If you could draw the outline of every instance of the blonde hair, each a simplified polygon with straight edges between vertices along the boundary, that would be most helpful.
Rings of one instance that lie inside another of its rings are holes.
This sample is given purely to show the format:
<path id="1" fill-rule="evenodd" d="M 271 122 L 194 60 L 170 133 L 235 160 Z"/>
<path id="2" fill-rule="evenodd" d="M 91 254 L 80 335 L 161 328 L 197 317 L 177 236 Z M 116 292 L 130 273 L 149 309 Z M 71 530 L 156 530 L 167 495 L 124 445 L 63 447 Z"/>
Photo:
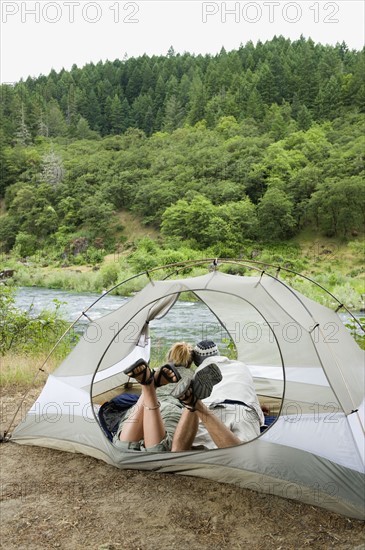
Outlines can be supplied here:
<path id="1" fill-rule="evenodd" d="M 176 342 L 171 348 L 168 353 L 167 358 L 168 361 L 173 362 L 176 366 L 180 366 L 188 368 L 191 366 L 193 359 L 192 353 L 193 349 L 191 345 L 185 342 Z"/>

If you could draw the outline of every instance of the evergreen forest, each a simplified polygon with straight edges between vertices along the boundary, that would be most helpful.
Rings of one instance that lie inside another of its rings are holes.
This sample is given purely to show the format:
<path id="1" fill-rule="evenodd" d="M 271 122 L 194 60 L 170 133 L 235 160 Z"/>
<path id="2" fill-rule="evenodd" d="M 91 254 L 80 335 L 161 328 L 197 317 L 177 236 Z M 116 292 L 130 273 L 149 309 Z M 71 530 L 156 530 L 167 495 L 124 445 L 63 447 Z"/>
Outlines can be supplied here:
<path id="1" fill-rule="evenodd" d="M 97 259 L 127 244 L 119 213 L 127 211 L 158 233 L 160 246 L 176 250 L 210 251 L 219 257 L 240 255 L 245 243 L 285 242 L 309 228 L 319 234 L 345 240 L 362 234 L 365 220 L 364 187 L 365 51 L 349 50 L 344 42 L 335 46 L 323 45 L 304 38 L 294 41 L 279 36 L 267 42 L 247 43 L 236 50 L 209 55 L 176 54 L 172 48 L 163 56 L 148 56 L 90 64 L 1 86 L 0 160 L 1 164 L 0 203 L 0 241 L 3 253 L 26 257 L 39 252 L 60 263 L 85 252 Z"/>

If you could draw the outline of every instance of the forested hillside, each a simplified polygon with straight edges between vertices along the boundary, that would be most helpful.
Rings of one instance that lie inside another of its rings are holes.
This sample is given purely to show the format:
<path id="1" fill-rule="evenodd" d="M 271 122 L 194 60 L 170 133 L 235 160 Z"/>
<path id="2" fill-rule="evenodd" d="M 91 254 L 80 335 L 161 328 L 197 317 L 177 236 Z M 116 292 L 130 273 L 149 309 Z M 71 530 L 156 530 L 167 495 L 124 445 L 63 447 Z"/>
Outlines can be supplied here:
<path id="1" fill-rule="evenodd" d="M 231 52 L 221 51 L 219 55 L 175 54 L 172 49 L 165 56 L 118 60 L 60 72 L 1 87 L 1 131 L 0 135 L 2 178 L 0 190 L 6 209 L 0 218 L 0 240 L 5 253 L 15 248 L 19 255 L 27 256 L 45 248 L 60 258 L 86 250 L 109 252 L 123 241 L 123 231 L 115 214 L 120 210 L 129 210 L 159 230 L 169 247 L 187 246 L 202 250 L 214 245 L 219 255 L 239 254 L 244 241 L 284 241 L 309 226 L 327 235 L 344 238 L 361 233 L 364 222 L 364 174 L 365 52 L 349 51 L 345 44 L 324 46 L 303 38 L 295 42 L 280 37 L 255 46 L 250 42 Z"/>

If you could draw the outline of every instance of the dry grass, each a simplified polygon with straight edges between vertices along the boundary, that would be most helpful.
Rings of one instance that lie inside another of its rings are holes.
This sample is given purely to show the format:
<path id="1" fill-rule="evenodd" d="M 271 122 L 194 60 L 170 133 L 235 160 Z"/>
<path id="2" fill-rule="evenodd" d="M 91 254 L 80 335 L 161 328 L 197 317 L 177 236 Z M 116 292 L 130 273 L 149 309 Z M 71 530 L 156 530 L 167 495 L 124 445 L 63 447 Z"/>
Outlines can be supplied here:
<path id="1" fill-rule="evenodd" d="M 34 380 L 36 376 L 35 384 L 38 386 L 42 386 L 45 382 L 49 373 L 53 372 L 60 362 L 60 360 L 53 357 L 52 356 L 43 368 L 44 372 L 40 371 L 46 358 L 46 354 L 39 356 L 33 356 L 17 354 L 8 354 L 5 356 L 0 358 L 0 385 L 5 388 L 10 387 L 27 388 L 33 385 Z"/>
<path id="2" fill-rule="evenodd" d="M 122 210 L 117 213 L 117 217 L 120 224 L 124 226 L 123 234 L 127 239 L 129 241 L 133 241 L 140 238 L 148 236 L 152 239 L 156 239 L 159 235 L 158 231 L 150 226 L 143 225 L 139 217 L 125 210 Z"/>

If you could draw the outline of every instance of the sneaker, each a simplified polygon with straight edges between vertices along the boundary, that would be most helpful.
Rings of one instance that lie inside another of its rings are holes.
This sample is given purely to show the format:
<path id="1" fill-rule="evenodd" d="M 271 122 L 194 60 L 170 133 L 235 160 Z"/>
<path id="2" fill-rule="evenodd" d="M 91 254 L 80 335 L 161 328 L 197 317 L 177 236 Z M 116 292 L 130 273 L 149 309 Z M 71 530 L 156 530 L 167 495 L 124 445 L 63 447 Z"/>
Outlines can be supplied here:
<path id="1" fill-rule="evenodd" d="M 199 399 L 203 399 L 210 396 L 214 385 L 218 384 L 222 379 L 222 375 L 220 369 L 214 362 L 209 365 L 197 368 L 193 380 L 193 387 L 194 395 Z"/>
<path id="2" fill-rule="evenodd" d="M 222 380 L 222 375 L 219 368 L 216 364 L 212 363 L 202 367 L 200 367 L 196 370 L 192 379 L 186 378 L 179 380 L 171 394 L 173 396 L 180 400 L 184 403 L 187 391 L 189 394 L 189 405 L 195 406 L 194 405 L 198 399 L 203 399 L 207 397 L 211 394 L 214 385 L 218 383 Z M 192 392 L 188 392 L 189 388 Z"/>

